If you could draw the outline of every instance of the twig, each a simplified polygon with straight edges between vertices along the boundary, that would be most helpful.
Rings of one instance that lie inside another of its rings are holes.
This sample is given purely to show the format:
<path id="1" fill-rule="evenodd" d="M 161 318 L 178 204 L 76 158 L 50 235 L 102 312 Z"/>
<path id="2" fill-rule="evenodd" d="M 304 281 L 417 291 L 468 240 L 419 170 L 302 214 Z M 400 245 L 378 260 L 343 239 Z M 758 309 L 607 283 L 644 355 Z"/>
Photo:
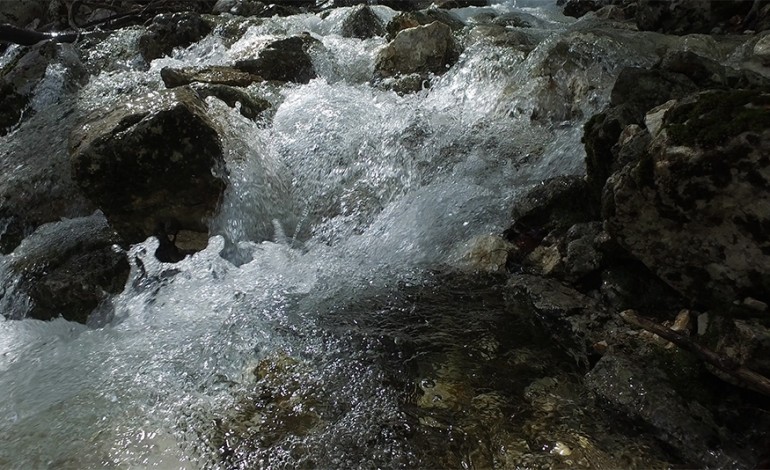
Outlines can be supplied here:
<path id="1" fill-rule="evenodd" d="M 764 395 L 770 396 L 770 379 L 742 366 L 732 359 L 720 355 L 696 343 L 684 335 L 640 316 L 633 310 L 625 310 L 619 314 L 623 320 L 638 327 L 651 332 L 673 343 L 683 349 L 691 352 L 705 362 L 710 364 L 750 388 Z"/>

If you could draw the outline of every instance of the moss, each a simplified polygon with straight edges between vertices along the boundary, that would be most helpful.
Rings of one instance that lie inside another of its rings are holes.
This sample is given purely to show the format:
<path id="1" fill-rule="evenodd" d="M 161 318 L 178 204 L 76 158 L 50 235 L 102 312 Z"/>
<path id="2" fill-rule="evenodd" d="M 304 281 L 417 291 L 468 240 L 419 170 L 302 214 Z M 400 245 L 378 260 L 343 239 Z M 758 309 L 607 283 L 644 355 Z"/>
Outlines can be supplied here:
<path id="1" fill-rule="evenodd" d="M 670 111 L 667 117 L 669 135 L 675 144 L 708 147 L 723 144 L 731 137 L 746 132 L 759 132 L 770 128 L 770 90 L 759 91 L 755 90 L 719 90 L 701 95 L 697 101 L 681 105 Z"/>

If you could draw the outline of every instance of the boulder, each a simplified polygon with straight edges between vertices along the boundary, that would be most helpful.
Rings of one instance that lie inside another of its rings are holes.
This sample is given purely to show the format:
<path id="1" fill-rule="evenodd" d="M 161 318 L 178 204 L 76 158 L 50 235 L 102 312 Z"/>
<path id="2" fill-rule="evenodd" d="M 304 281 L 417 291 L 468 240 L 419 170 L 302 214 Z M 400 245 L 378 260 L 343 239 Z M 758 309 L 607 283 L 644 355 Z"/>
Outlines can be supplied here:
<path id="1" fill-rule="evenodd" d="M 286 82 L 307 83 L 316 76 L 315 68 L 307 51 L 319 42 L 308 34 L 303 34 L 272 42 L 259 52 L 257 58 L 241 60 L 235 63 L 235 68 L 251 74 L 260 76 L 264 79 L 281 81 Z"/>
<path id="2" fill-rule="evenodd" d="M 212 31 L 212 26 L 199 15 L 191 12 L 160 14 L 154 18 L 144 34 L 139 39 L 138 46 L 139 50 L 146 61 L 150 61 L 162 57 L 170 55 L 176 47 L 186 47 L 200 40 Z"/>
<path id="3" fill-rule="evenodd" d="M 390 77 L 397 75 L 407 75 L 412 73 L 429 74 L 442 74 L 458 60 L 459 53 L 453 37 L 451 27 L 439 22 L 434 22 L 428 25 L 405 29 L 399 32 L 394 39 L 378 53 L 375 63 L 375 76 L 379 78 Z"/>
<path id="4" fill-rule="evenodd" d="M 359 5 L 351 10 L 347 17 L 343 20 L 340 34 L 344 37 L 364 39 L 385 35 L 385 27 L 382 21 L 372 10 L 368 5 Z"/>
<path id="5" fill-rule="evenodd" d="M 430 24 L 437 21 L 450 27 L 454 31 L 460 31 L 465 25 L 461 19 L 452 13 L 444 10 L 434 9 L 405 12 L 400 13 L 392 18 L 386 26 L 386 39 L 391 42 L 400 31 L 407 29 Z"/>
<path id="6" fill-rule="evenodd" d="M 0 289 L 0 304 L 4 315 L 9 319 L 32 318 L 47 320 L 60 316 L 68 320 L 85 323 L 90 312 L 111 295 L 118 293 L 122 290 L 128 277 L 129 267 L 125 253 L 116 245 L 120 239 L 110 227 L 102 214 L 97 213 L 90 216 L 44 224 L 24 240 L 16 250 L 1 261 L 0 269 L 5 284 Z"/>
<path id="7" fill-rule="evenodd" d="M 770 299 L 770 160 L 770 95 L 763 91 L 741 90 L 714 91 L 697 94 L 682 100 L 666 112 L 661 130 L 639 156 L 637 164 L 630 164 L 610 177 L 605 188 L 603 210 L 607 229 L 618 243 L 684 296 L 699 304 L 726 306 L 749 297 L 768 303 Z"/>
<path id="8" fill-rule="evenodd" d="M 70 137 L 71 168 L 73 177 L 85 195 L 105 213 L 110 223 L 127 243 L 136 243 L 154 235 L 160 237 L 162 247 L 167 236 L 173 237 L 185 230 L 197 235 L 197 249 L 205 248 L 208 237 L 207 222 L 216 209 L 226 184 L 226 173 L 219 134 L 216 126 L 206 114 L 206 105 L 193 90 L 181 87 L 157 92 L 121 103 L 109 113 L 98 112 L 88 117 L 82 127 L 74 131 Z"/>

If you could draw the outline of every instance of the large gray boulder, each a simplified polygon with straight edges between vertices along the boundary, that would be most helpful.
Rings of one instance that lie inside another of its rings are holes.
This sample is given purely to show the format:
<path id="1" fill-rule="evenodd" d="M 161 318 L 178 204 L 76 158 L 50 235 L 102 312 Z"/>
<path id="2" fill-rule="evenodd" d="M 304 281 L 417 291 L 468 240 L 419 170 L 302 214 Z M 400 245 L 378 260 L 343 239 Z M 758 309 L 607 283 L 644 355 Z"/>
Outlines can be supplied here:
<path id="1" fill-rule="evenodd" d="M 71 134 L 70 141 L 72 175 L 84 194 L 105 213 L 111 224 L 127 243 L 140 242 L 153 235 L 159 236 L 163 245 L 165 235 L 172 237 L 184 231 L 193 239 L 191 250 L 204 248 L 208 239 L 207 222 L 217 208 L 226 183 L 226 172 L 218 129 L 206 114 L 206 104 L 189 88 L 181 87 L 152 93 L 140 98 L 126 101 L 107 114 L 99 113 L 90 116 L 82 126 Z"/>
<path id="2" fill-rule="evenodd" d="M 642 148 L 635 164 L 629 164 L 609 178 L 605 187 L 603 207 L 606 228 L 622 246 L 683 295 L 700 304 L 729 305 L 750 297 L 770 304 L 770 162 L 770 94 L 763 91 L 739 90 L 713 91 L 697 94 L 669 105 L 649 144 Z"/>
<path id="3" fill-rule="evenodd" d="M 375 75 L 381 78 L 415 73 L 424 74 L 430 73 L 441 74 L 457 61 L 459 52 L 453 37 L 451 28 L 445 24 L 436 21 L 427 25 L 405 29 L 400 31 L 393 40 L 378 53 L 375 65 Z"/>

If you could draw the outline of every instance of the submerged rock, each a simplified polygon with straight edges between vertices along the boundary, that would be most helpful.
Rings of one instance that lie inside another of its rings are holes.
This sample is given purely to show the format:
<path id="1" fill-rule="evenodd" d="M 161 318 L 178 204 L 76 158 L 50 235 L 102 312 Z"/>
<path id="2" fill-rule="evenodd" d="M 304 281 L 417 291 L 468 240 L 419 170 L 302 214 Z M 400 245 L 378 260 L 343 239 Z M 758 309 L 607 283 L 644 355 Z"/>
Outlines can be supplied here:
<path id="1" fill-rule="evenodd" d="M 251 74 L 260 76 L 266 80 L 289 81 L 299 83 L 307 83 L 316 76 L 315 68 L 307 52 L 309 48 L 319 42 L 308 34 L 304 34 L 272 42 L 259 52 L 257 59 L 247 59 L 236 62 L 235 67 L 240 70 Z"/>
<path id="2" fill-rule="evenodd" d="M 747 467 L 754 463 L 743 459 L 745 454 L 726 447 L 722 443 L 720 428 L 711 411 L 692 396 L 696 393 L 706 394 L 702 399 L 709 399 L 709 391 L 696 389 L 684 394 L 678 390 L 672 380 L 683 387 L 691 387 L 699 380 L 692 374 L 698 374 L 697 366 L 690 364 L 682 352 L 661 353 L 670 357 L 663 363 L 648 355 L 643 361 L 616 354 L 608 354 L 602 357 L 593 369 L 586 375 L 586 386 L 608 407 L 627 419 L 645 424 L 658 438 L 676 450 L 686 465 L 722 468 Z"/>
<path id="3" fill-rule="evenodd" d="M 98 213 L 88 217 L 69 219 L 43 225 L 28 237 L 4 260 L 1 267 L 6 283 L 0 291 L 0 305 L 6 318 L 18 319 L 26 317 L 47 320 L 60 316 L 68 320 L 85 323 L 89 313 L 110 295 L 121 291 L 128 277 L 129 266 L 124 252 L 115 245 L 121 240 L 110 227 L 103 215 Z"/>
<path id="4" fill-rule="evenodd" d="M 189 88 L 177 88 L 158 92 L 124 102 L 106 115 L 98 112 L 88 117 L 82 128 L 73 132 L 70 139 L 72 174 L 78 185 L 91 201 L 103 210 L 111 224 L 127 243 L 141 242 L 153 234 L 163 238 L 184 230 L 200 234 L 200 249 L 205 247 L 208 235 L 207 221 L 216 209 L 224 189 L 226 177 L 221 144 L 217 128 L 207 115 L 205 103 Z"/>

